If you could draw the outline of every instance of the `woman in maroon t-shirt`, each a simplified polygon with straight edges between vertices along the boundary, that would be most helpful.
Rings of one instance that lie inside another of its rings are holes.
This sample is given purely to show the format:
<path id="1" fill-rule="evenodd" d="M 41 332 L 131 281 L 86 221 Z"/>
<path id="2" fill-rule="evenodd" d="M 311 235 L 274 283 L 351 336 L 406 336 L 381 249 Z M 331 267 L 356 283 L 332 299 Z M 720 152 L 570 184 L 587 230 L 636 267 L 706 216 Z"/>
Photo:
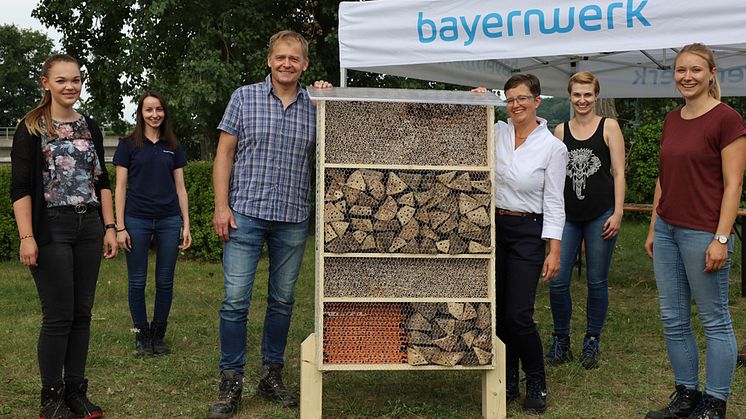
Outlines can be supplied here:
<path id="1" fill-rule="evenodd" d="M 685 100 L 685 105 L 672 111 L 666 116 L 661 137 L 660 173 L 655 192 L 653 213 L 645 248 L 653 259 L 666 345 L 676 384 L 675 398 L 661 410 L 648 412 L 646 418 L 682 417 L 703 418 L 725 417 L 727 400 L 736 363 L 736 343 L 728 306 L 728 277 L 733 246 L 732 230 L 740 200 L 746 155 L 746 126 L 741 116 L 726 104 L 720 102 L 720 91 L 713 51 L 701 44 L 692 44 L 683 48 L 674 60 L 675 85 Z M 707 341 L 706 380 L 703 393 L 699 391 L 698 350 L 690 322 L 692 296 L 695 300 Z"/>

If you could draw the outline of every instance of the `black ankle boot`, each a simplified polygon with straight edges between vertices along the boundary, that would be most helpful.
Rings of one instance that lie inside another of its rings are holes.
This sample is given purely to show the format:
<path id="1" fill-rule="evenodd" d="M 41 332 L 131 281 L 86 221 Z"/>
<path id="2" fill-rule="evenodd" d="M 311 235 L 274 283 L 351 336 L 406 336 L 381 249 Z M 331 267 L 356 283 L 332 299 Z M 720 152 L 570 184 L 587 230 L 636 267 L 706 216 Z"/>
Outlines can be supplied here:
<path id="1" fill-rule="evenodd" d="M 268 400 L 278 402 L 286 407 L 293 407 L 298 405 L 299 401 L 298 396 L 287 390 L 282 379 L 282 370 L 283 366 L 280 364 L 265 363 L 263 377 L 259 383 L 257 392 Z"/>
<path id="2" fill-rule="evenodd" d="M 218 399 L 209 406 L 207 417 L 209 419 L 228 419 L 238 412 L 242 395 L 242 389 L 243 375 L 233 370 L 223 370 L 221 373 L 221 381 L 219 387 L 219 392 Z"/>
<path id="3" fill-rule="evenodd" d="M 724 400 L 718 399 L 710 395 L 705 393 L 702 397 L 700 402 L 688 418 L 691 419 L 726 419 L 726 401 Z"/>
<path id="4" fill-rule="evenodd" d="M 165 337 L 167 325 L 167 322 L 152 321 L 151 325 L 152 347 L 154 355 L 162 355 L 169 354 L 170 350 L 165 341 Z"/>
<path id="5" fill-rule="evenodd" d="M 506 398 L 508 403 L 518 400 L 520 398 L 519 381 L 519 372 L 518 368 L 512 367 L 507 369 L 506 390 Z"/>
<path id="6" fill-rule="evenodd" d="M 65 387 L 65 401 L 70 410 L 76 414 L 78 418 L 87 419 L 101 418 L 103 415 L 103 410 L 98 406 L 92 403 L 87 397 L 88 379 L 84 379 L 81 381 L 67 381 Z"/>
<path id="7" fill-rule="evenodd" d="M 650 411 L 646 414 L 645 419 L 666 419 L 685 418 L 689 416 L 700 403 L 702 396 L 701 392 L 697 390 L 686 389 L 685 385 L 677 385 L 675 390 L 670 397 L 672 399 L 668 406 L 656 411 Z"/>
<path id="8" fill-rule="evenodd" d="M 138 325 L 134 326 L 135 335 L 136 353 L 139 356 L 148 356 L 153 355 L 153 346 L 151 333 L 150 326 L 146 323 Z"/>
<path id="9" fill-rule="evenodd" d="M 78 419 L 77 415 L 71 411 L 65 402 L 64 391 L 64 385 L 60 383 L 59 384 L 42 387 L 41 392 L 41 396 L 40 419 Z"/>
<path id="10" fill-rule="evenodd" d="M 541 373 L 526 374 L 526 396 L 523 403 L 523 408 L 526 412 L 539 414 L 545 412 L 547 407 L 546 399 L 548 391 L 546 386 L 545 375 Z"/>

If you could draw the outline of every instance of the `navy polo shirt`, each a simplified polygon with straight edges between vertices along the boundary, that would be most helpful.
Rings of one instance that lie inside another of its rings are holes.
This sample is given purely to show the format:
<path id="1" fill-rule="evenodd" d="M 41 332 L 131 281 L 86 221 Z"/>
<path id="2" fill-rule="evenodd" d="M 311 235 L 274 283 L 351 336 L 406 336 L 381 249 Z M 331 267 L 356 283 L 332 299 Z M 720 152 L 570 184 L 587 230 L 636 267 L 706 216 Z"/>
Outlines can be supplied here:
<path id="1" fill-rule="evenodd" d="M 168 149 L 165 142 L 161 140 L 154 143 L 146 139 L 140 149 L 136 149 L 130 137 L 120 140 L 113 157 L 113 164 L 128 168 L 127 189 L 125 208 L 125 216 L 130 216 L 157 219 L 181 214 L 173 174 L 173 170 L 184 167 L 187 163 L 185 154 L 180 144 L 173 150 Z"/>

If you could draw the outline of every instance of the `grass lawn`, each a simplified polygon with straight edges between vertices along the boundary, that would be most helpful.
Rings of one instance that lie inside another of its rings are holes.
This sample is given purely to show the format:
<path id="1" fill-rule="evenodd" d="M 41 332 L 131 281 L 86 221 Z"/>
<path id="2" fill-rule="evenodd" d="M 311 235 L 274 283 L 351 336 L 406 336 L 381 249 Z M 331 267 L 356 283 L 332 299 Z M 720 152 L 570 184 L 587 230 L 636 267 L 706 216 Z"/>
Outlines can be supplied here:
<path id="1" fill-rule="evenodd" d="M 220 265 L 181 260 L 177 266 L 175 296 L 167 338 L 172 347 L 171 356 L 143 359 L 136 358 L 127 302 L 127 281 L 124 257 L 103 262 L 94 310 L 88 373 L 91 399 L 106 408 L 106 418 L 202 418 L 217 392 L 219 348 L 217 311 L 222 297 L 222 270 Z M 673 377 L 665 352 L 651 263 L 642 249 L 647 224 L 626 220 L 616 248 L 610 280 L 610 311 L 602 339 L 602 361 L 599 369 L 587 372 L 577 363 L 548 368 L 549 406 L 545 418 L 641 418 L 648 409 L 665 405 L 673 386 Z M 383 371 L 379 372 L 329 372 L 324 377 L 324 417 L 333 418 L 480 418 L 480 374 L 475 372 L 424 371 L 405 372 Z M 0 418 L 37 418 L 39 382 L 35 349 L 40 319 L 38 298 L 29 272 L 17 262 L 0 263 L 3 274 L 0 283 Z M 260 368 L 259 346 L 266 295 L 267 260 L 260 263 L 250 314 L 247 367 L 242 408 L 239 418 L 297 418 L 298 410 L 277 407 L 254 395 Z M 299 344 L 313 330 L 314 292 L 314 258 L 311 238 L 297 290 L 297 300 L 287 348 L 287 385 L 299 389 Z M 730 302 L 739 347 L 746 343 L 746 299 L 740 297 L 740 265 L 732 271 Z M 585 290 L 580 279 L 573 284 L 574 310 L 572 343 L 576 356 L 581 346 L 585 324 Z M 728 408 L 729 418 L 746 418 L 746 369 L 737 369 Z M 544 341 L 552 330 L 547 287 L 542 283 L 536 305 L 536 318 Z M 516 403 L 508 406 L 508 416 L 518 418 L 527 417 Z M 694 320 L 703 362 L 704 340 L 698 319 Z M 148 300 L 152 305 L 152 275 L 148 285 Z"/>

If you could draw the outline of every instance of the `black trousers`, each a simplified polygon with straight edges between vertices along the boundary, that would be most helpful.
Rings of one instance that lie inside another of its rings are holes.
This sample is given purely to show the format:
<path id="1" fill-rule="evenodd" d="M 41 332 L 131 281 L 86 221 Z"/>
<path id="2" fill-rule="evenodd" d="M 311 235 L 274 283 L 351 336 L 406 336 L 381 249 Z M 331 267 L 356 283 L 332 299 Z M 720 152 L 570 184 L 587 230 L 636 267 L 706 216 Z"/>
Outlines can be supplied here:
<path id="1" fill-rule="evenodd" d="M 72 208 L 64 207 L 63 209 L 47 208 L 47 217 L 53 241 L 39 247 L 38 266 L 31 269 L 40 299 L 42 311 L 42 324 L 37 349 L 42 386 L 58 385 L 63 379 L 68 382 L 76 382 L 84 379 L 88 350 L 91 314 L 102 253 L 103 228 L 98 213 L 90 210 L 83 214 L 77 214 Z"/>
<path id="2" fill-rule="evenodd" d="M 496 215 L 496 295 L 497 335 L 506 345 L 507 369 L 519 368 L 519 360 L 527 376 L 544 376 L 544 367 L 542 345 L 533 317 L 537 286 L 545 255 L 545 242 L 541 237 L 543 219 L 541 215 L 521 217 L 504 215 Z"/>

